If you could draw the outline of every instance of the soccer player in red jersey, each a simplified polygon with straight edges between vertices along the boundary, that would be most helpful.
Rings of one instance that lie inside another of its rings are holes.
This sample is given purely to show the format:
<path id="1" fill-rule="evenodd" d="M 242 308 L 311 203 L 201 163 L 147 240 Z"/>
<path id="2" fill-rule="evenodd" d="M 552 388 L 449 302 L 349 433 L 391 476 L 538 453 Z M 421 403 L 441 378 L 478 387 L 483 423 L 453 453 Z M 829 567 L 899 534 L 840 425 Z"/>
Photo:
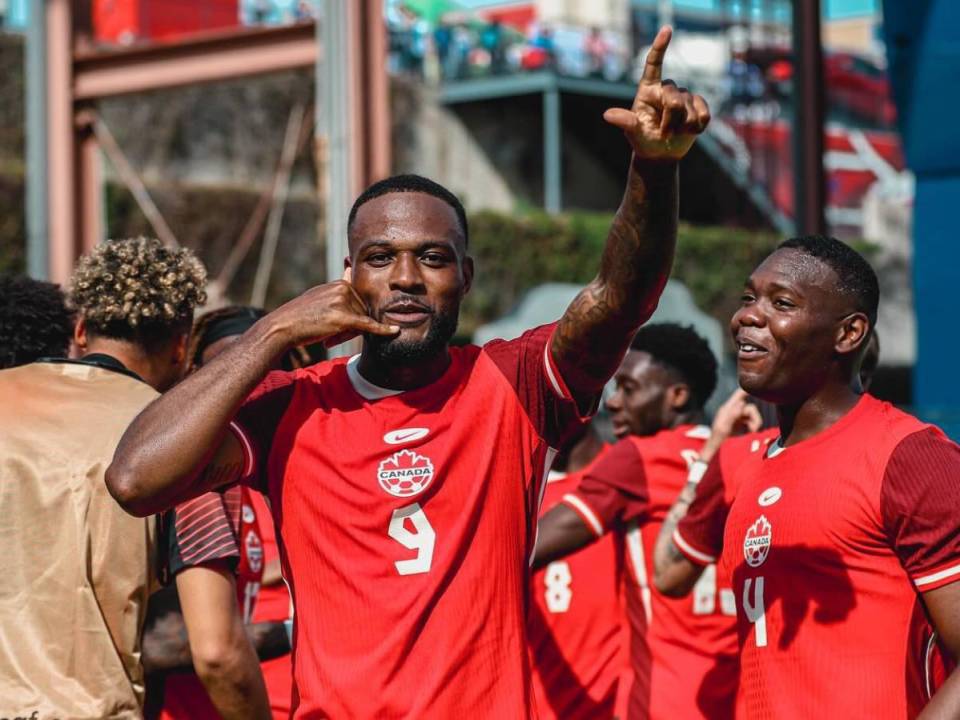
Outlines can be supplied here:
<path id="1" fill-rule="evenodd" d="M 624 633 L 625 619 L 621 589 L 623 563 L 622 547 L 610 536 L 574 554 L 550 564 L 532 575 L 533 602 L 528 622 L 528 638 L 533 661 L 533 686 L 540 720 L 599 720 L 613 718 L 621 678 L 628 666 Z M 583 474 L 607 448 L 594 432 L 591 424 L 583 438 L 574 445 L 565 464 L 559 457 L 548 477 L 542 506 L 545 511 L 576 489 Z"/>
<path id="2" fill-rule="evenodd" d="M 737 490 L 725 524 L 722 562 L 732 573 L 738 608 L 742 690 L 749 718 L 867 717 L 872 718 L 943 718 L 960 716 L 960 678 L 955 671 L 926 705 L 925 657 L 932 627 L 955 658 L 960 645 L 960 521 L 956 515 L 960 500 L 960 449 L 936 428 L 862 393 L 857 370 L 876 319 L 879 296 L 876 274 L 860 255 L 836 239 L 816 236 L 788 240 L 757 267 L 747 282 L 731 327 L 738 350 L 738 371 L 741 388 L 776 405 L 781 435 L 762 453 L 754 453 L 737 468 Z"/>
<path id="3" fill-rule="evenodd" d="M 652 561 L 650 554 L 664 517 L 687 480 L 690 464 L 695 461 L 710 431 L 702 423 L 704 404 L 716 386 L 716 361 L 705 341 L 690 329 L 668 324 L 644 326 L 637 334 L 616 376 L 617 390 L 608 402 L 620 441 L 587 471 L 576 490 L 570 493 L 540 521 L 535 567 L 554 561 L 608 533 L 615 533 L 625 553 L 628 576 L 626 583 L 627 613 L 631 634 L 630 660 L 633 671 L 627 718 L 723 718 L 732 716 L 736 685 L 736 643 L 729 590 L 718 588 L 713 572 L 704 578 L 693 599 L 673 600 L 658 594 L 651 586 Z"/>
<path id="4" fill-rule="evenodd" d="M 699 459 L 691 469 L 690 480 L 675 502 L 662 527 L 654 553 L 654 583 L 661 593 L 674 597 L 682 597 L 689 593 L 705 569 L 720 558 L 726 517 L 735 494 L 736 478 L 735 470 L 750 454 L 764 451 L 780 432 L 775 427 L 759 431 L 762 420 L 759 412 L 743 390 L 737 390 L 718 411 L 713 423 L 710 440 L 705 444 Z M 861 385 L 866 393 L 872 383 L 879 362 L 879 342 L 875 331 L 870 337 L 859 371 Z"/>
<path id="5" fill-rule="evenodd" d="M 675 245 L 677 214 L 677 165 L 710 119 L 704 100 L 660 79 L 670 31 L 664 28 L 653 43 L 632 109 L 608 109 L 604 118 L 625 133 L 633 152 L 626 192 L 611 229 L 597 276 L 577 297 L 557 324 L 534 329 L 516 340 L 462 348 L 449 348 L 462 299 L 474 279 L 465 214 L 455 195 L 422 177 L 402 176 L 375 184 L 356 200 L 348 221 L 349 251 L 344 279 L 310 290 L 264 318 L 231 347 L 141 413 L 128 430 L 108 471 L 108 486 L 124 507 L 138 515 L 153 512 L 213 488 L 247 478 L 262 478 L 281 537 L 281 556 L 295 606 L 294 638 L 295 714 L 300 717 L 526 717 L 533 714 L 524 617 L 537 508 L 554 450 L 593 409 L 604 384 L 618 366 L 636 329 L 649 317 L 666 282 Z M 362 353 L 289 373 L 266 373 L 275 356 L 292 346 L 319 340 L 332 344 L 362 335 Z"/>

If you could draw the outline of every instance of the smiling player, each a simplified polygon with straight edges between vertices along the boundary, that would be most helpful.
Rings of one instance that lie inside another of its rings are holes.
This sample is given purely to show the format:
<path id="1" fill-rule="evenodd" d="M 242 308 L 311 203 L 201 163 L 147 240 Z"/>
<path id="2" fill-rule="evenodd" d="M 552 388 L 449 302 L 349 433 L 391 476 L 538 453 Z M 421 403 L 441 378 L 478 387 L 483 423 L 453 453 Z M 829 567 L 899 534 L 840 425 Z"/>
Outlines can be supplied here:
<path id="1" fill-rule="evenodd" d="M 960 449 L 937 429 L 863 393 L 857 373 L 876 320 L 879 296 L 877 278 L 869 264 L 851 248 L 832 238 L 813 236 L 786 241 L 757 268 L 747 282 L 731 328 L 738 350 L 738 377 L 744 391 L 776 405 L 781 436 L 763 452 L 751 454 L 737 469 L 737 491 L 725 523 L 722 564 L 733 575 L 741 649 L 741 684 L 749 718 L 867 717 L 872 718 L 948 718 L 960 716 L 960 677 L 954 672 L 925 708 L 928 679 L 924 676 L 932 626 L 955 657 L 960 647 L 960 483 Z"/>

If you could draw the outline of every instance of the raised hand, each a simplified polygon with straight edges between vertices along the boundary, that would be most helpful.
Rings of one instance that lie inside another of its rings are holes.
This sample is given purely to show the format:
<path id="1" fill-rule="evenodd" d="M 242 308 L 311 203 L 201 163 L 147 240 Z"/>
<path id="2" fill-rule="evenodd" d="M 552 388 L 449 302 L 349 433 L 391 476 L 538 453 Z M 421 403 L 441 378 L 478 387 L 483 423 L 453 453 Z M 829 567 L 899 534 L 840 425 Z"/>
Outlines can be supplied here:
<path id="1" fill-rule="evenodd" d="M 663 60 L 672 35 L 672 29 L 663 26 L 658 33 L 647 55 L 644 70 L 631 109 L 611 108 L 604 113 L 605 120 L 623 131 L 636 156 L 642 159 L 676 161 L 685 155 L 696 140 L 696 136 L 704 131 L 710 120 L 709 107 L 703 98 L 680 87 L 670 80 L 662 80 Z"/>
<path id="2" fill-rule="evenodd" d="M 717 409 L 712 426 L 712 433 L 725 439 L 739 432 L 757 432 L 763 424 L 759 409 L 750 401 L 746 392 L 739 388 Z"/>
<path id="3" fill-rule="evenodd" d="M 339 280 L 312 288 L 280 307 L 268 316 L 272 325 L 280 330 L 285 344 L 289 346 L 318 342 L 322 342 L 328 347 L 345 342 L 364 333 L 370 333 L 386 336 L 397 335 L 400 331 L 399 327 L 378 322 L 369 316 L 365 305 L 348 280 Z"/>

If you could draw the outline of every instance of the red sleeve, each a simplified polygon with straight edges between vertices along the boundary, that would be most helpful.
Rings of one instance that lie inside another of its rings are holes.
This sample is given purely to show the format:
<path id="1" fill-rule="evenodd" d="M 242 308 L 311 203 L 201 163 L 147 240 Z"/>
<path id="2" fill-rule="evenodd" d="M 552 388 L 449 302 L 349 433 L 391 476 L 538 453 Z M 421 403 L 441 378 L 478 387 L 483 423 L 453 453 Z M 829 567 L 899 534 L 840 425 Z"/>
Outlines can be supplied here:
<path id="1" fill-rule="evenodd" d="M 161 577 L 164 582 L 169 582 L 174 576 L 185 568 L 217 562 L 226 562 L 235 568 L 240 559 L 240 548 L 237 540 L 240 520 L 240 507 L 241 487 L 235 486 L 223 492 L 209 492 L 180 504 L 164 515 L 161 521 L 161 538 L 166 552 Z"/>
<path id="2" fill-rule="evenodd" d="M 960 454 L 960 447 L 934 428 L 926 428 L 906 437 L 893 451 L 885 469 L 881 491 L 881 513 L 888 537 L 903 566 L 919 591 L 924 592 L 944 586 L 960 579 Z"/>
<path id="3" fill-rule="evenodd" d="M 649 508 L 649 496 L 642 459 L 635 445 L 628 440 L 622 440 L 615 445 L 585 472 L 575 491 L 564 495 L 561 501 L 577 512 L 588 526 L 599 536 L 619 525 L 644 517 Z"/>
<path id="4" fill-rule="evenodd" d="M 722 550 L 724 528 L 729 509 L 725 499 L 725 486 L 719 452 L 710 463 L 696 490 L 696 495 L 687 513 L 679 522 L 674 532 L 673 540 L 678 549 L 693 563 L 702 566 L 717 562 Z"/>
<path id="5" fill-rule="evenodd" d="M 485 345 L 483 349 L 499 369 L 514 389 L 524 409 L 538 433 L 552 447 L 557 448 L 581 424 L 587 421 L 596 409 L 596 400 L 591 411 L 585 415 L 580 412 L 574 399 L 559 373 L 550 351 L 551 342 L 556 323 L 529 330 L 517 339 L 509 341 L 495 340 Z"/>
<path id="6" fill-rule="evenodd" d="M 290 402 L 296 382 L 295 372 L 274 371 L 268 374 L 243 403 L 237 413 L 230 429 L 236 434 L 243 448 L 246 461 L 244 475 L 245 483 L 265 492 L 266 463 L 277 427 Z"/>

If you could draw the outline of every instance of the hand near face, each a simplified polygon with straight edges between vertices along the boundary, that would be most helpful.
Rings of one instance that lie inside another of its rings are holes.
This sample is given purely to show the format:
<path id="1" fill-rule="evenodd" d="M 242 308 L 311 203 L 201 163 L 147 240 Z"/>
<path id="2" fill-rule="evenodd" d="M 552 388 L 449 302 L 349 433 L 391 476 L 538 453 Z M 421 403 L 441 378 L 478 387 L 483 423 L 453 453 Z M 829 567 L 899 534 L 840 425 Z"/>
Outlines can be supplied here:
<path id="1" fill-rule="evenodd" d="M 611 108 L 604 113 L 605 120 L 623 131 L 637 158 L 651 160 L 676 161 L 683 157 L 707 126 L 710 119 L 709 107 L 703 98 L 677 86 L 672 80 L 661 80 L 663 60 L 673 32 L 668 26 L 660 29 L 648 53 L 642 77 L 631 109 Z"/>
<path id="2" fill-rule="evenodd" d="M 397 326 L 380 323 L 369 316 L 365 305 L 348 280 L 339 280 L 312 288 L 279 308 L 268 316 L 273 326 L 279 329 L 286 345 L 291 346 L 318 342 L 322 342 L 329 347 L 345 342 L 364 333 L 386 336 L 396 336 L 400 330 Z"/>
<path id="3" fill-rule="evenodd" d="M 717 409 L 711 429 L 712 433 L 725 439 L 740 432 L 757 432 L 762 424 L 762 418 L 758 408 L 750 402 L 746 392 L 739 388 Z"/>

